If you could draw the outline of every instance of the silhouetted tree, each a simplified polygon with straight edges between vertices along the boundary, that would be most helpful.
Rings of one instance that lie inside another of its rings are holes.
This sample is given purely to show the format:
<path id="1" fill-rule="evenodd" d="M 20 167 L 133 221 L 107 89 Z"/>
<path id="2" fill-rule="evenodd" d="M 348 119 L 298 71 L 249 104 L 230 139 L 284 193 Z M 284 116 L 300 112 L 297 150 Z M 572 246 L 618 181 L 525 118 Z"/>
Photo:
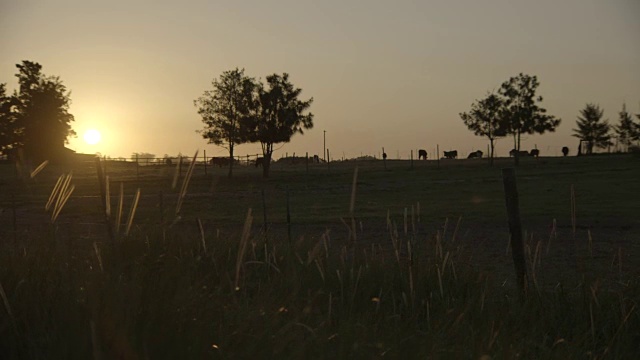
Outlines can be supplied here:
<path id="1" fill-rule="evenodd" d="M 621 112 L 619 112 L 619 124 L 613 126 L 614 131 L 620 143 L 625 147 L 625 151 L 627 150 L 628 146 L 632 145 L 634 141 L 640 140 L 640 124 L 635 123 L 630 113 L 626 112 L 626 104 L 623 103 L 623 107 Z M 640 114 L 638 117 L 640 118 Z"/>
<path id="2" fill-rule="evenodd" d="M 236 145 L 246 143 L 249 139 L 248 135 L 250 116 L 256 105 L 255 93 L 256 83 L 254 79 L 244 75 L 244 69 L 240 70 L 237 68 L 233 70 L 223 72 L 220 78 L 212 81 L 213 90 L 208 90 L 200 97 L 194 101 L 194 105 L 198 108 L 198 112 L 201 116 L 205 126 L 203 130 L 198 131 L 210 143 L 228 148 L 230 160 L 228 177 L 232 176 L 234 149 Z"/>
<path id="3" fill-rule="evenodd" d="M 578 116 L 577 121 L 577 129 L 573 129 L 575 134 L 572 135 L 586 142 L 586 154 L 592 154 L 593 147 L 603 148 L 612 145 L 610 131 L 610 126 L 607 120 L 602 120 L 603 110 L 597 105 L 588 102 L 583 110 L 580 111 L 581 116 Z"/>
<path id="4" fill-rule="evenodd" d="M 490 142 L 490 160 L 491 166 L 493 166 L 494 150 L 495 142 L 498 138 L 506 136 L 506 131 L 504 124 L 501 120 L 501 116 L 504 112 L 503 108 L 504 104 L 501 98 L 495 94 L 489 94 L 485 99 L 477 100 L 471 106 L 471 110 L 467 113 L 460 113 L 460 116 L 466 126 L 478 136 L 483 136 L 488 138 Z"/>
<path id="5" fill-rule="evenodd" d="M 0 153 L 5 154 L 16 146 L 17 138 L 17 131 L 16 114 L 18 102 L 17 96 L 7 96 L 6 91 L 6 84 L 0 84 Z"/>
<path id="6" fill-rule="evenodd" d="M 508 134 L 512 135 L 514 140 L 514 149 L 516 149 L 515 160 L 515 164 L 518 165 L 521 139 L 521 134 L 532 134 L 536 133 L 541 134 L 548 131 L 553 132 L 560 123 L 561 119 L 546 114 L 546 110 L 538 105 L 544 99 L 540 96 L 536 96 L 536 90 L 539 85 L 537 77 L 520 73 L 517 77 L 511 77 L 508 81 L 504 82 L 499 90 L 499 94 L 503 95 L 504 108 L 504 112 L 501 117 L 502 125 Z"/>
<path id="7" fill-rule="evenodd" d="M 25 61 L 16 65 L 19 71 L 17 75 L 19 84 L 19 91 L 14 93 L 10 108 L 10 116 L 13 120 L 13 138 L 9 147 L 23 147 L 27 156 L 38 161 L 46 159 L 54 160 L 60 155 L 69 136 L 75 135 L 70 124 L 74 119 L 73 115 L 68 112 L 70 103 L 70 94 L 59 78 L 52 76 L 46 76 L 41 72 L 42 66 L 36 62 Z"/>
<path id="8" fill-rule="evenodd" d="M 313 113 L 303 114 L 313 102 L 313 97 L 306 101 L 297 99 L 303 90 L 296 88 L 290 81 L 287 72 L 281 75 L 275 74 L 266 77 L 266 87 L 260 83 L 257 88 L 258 102 L 253 118 L 254 122 L 250 136 L 251 142 L 261 142 L 264 159 L 263 164 L 263 176 L 268 178 L 274 144 L 289 142 L 292 136 L 297 133 L 303 134 L 303 129 L 309 129 L 313 127 Z"/>

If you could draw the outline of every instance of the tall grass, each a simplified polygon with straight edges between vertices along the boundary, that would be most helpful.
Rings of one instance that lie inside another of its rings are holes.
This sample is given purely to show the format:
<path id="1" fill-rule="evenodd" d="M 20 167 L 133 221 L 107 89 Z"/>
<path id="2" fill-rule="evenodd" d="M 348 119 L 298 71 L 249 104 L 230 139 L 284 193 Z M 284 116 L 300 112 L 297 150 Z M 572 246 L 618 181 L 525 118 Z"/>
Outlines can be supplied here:
<path id="1" fill-rule="evenodd" d="M 498 358 L 628 358 L 638 352 L 640 321 L 637 306 L 640 293 L 639 279 L 625 279 L 622 287 L 615 291 L 600 288 L 597 279 L 572 292 L 559 286 L 552 290 L 541 286 L 522 302 L 514 298 L 515 290 L 495 282 L 493 276 L 465 263 L 465 251 L 438 232 L 412 238 L 399 233 L 390 219 L 390 247 L 367 245 L 353 248 L 348 235 L 342 243 L 323 234 L 318 241 L 299 241 L 290 246 L 287 241 L 272 241 L 267 249 L 263 236 L 252 234 L 252 216 L 249 210 L 240 238 L 217 239 L 197 225 L 169 229 L 165 239 L 158 228 L 132 234 L 119 251 L 93 243 L 71 247 L 53 239 L 22 239 L 21 246 L 3 243 L 0 254 L 4 312 L 0 320 L 0 351 L 4 358 L 242 358 L 250 357 L 313 358 L 391 357 L 478 358 L 486 355 Z M 540 242 L 530 253 L 530 265 L 539 264 Z"/>

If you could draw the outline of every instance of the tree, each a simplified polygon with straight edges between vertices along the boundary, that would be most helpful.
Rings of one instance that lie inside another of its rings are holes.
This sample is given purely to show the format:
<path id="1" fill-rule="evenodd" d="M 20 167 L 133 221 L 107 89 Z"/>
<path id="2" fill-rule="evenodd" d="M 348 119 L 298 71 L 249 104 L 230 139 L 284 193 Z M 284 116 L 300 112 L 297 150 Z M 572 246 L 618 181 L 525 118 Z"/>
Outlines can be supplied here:
<path id="1" fill-rule="evenodd" d="M 16 75 L 19 83 L 19 91 L 15 93 L 9 101 L 9 121 L 5 120 L 7 115 L 6 109 L 2 109 L 3 124 L 11 124 L 10 140 L 6 146 L 13 148 L 22 147 L 29 158 L 39 161 L 47 159 L 54 160 L 61 155 L 68 137 L 75 135 L 70 123 L 75 119 L 69 112 L 70 100 L 70 94 L 57 76 L 45 76 L 42 72 L 42 66 L 36 62 L 24 61 L 16 65 L 19 71 Z"/>
<path id="2" fill-rule="evenodd" d="M 313 113 L 303 114 L 312 105 L 313 97 L 306 101 L 297 99 L 303 90 L 296 88 L 290 81 L 287 72 L 281 75 L 275 74 L 266 77 L 267 89 L 260 83 L 257 89 L 259 103 L 252 118 L 254 122 L 250 136 L 251 142 L 261 142 L 263 157 L 263 176 L 268 178 L 274 144 L 289 142 L 292 136 L 297 133 L 303 134 L 303 129 L 311 129 L 313 125 Z"/>
<path id="3" fill-rule="evenodd" d="M 498 95 L 491 93 L 487 97 L 472 104 L 469 113 L 460 113 L 460 116 L 466 126 L 478 136 L 483 136 L 488 138 L 490 142 L 490 160 L 491 166 L 493 166 L 494 150 L 494 143 L 498 138 L 506 136 L 506 130 L 504 124 L 501 120 L 501 116 L 503 112 L 503 101 Z"/>
<path id="4" fill-rule="evenodd" d="M 610 131 L 610 126 L 607 120 L 602 120 L 603 115 L 603 111 L 597 104 L 588 103 L 583 110 L 580 111 L 581 116 L 578 116 L 577 121 L 577 129 L 573 129 L 574 133 L 576 133 L 572 135 L 588 143 L 587 144 L 586 154 L 592 154 L 593 147 L 603 148 L 612 145 Z"/>
<path id="5" fill-rule="evenodd" d="M 522 134 L 542 134 L 547 131 L 554 132 L 562 120 L 551 115 L 546 114 L 546 110 L 538 105 L 544 99 L 540 96 L 536 97 L 536 90 L 539 84 L 536 76 L 527 75 L 520 73 L 517 77 L 512 77 L 501 85 L 498 93 L 503 96 L 504 106 L 504 111 L 501 117 L 502 126 L 508 134 L 512 135 L 514 140 L 514 149 L 516 149 L 515 160 L 517 166 L 519 162 L 519 154 Z"/>
<path id="6" fill-rule="evenodd" d="M 236 145 L 248 142 L 249 138 L 249 123 L 252 112 L 256 105 L 255 93 L 256 83 L 254 79 L 246 76 L 243 70 L 236 69 L 223 72 L 220 78 L 212 81 L 213 90 L 208 90 L 194 102 L 205 125 L 203 130 L 198 131 L 208 142 L 229 149 L 229 170 L 228 177 L 232 176 L 234 149 Z"/>
<path id="7" fill-rule="evenodd" d="M 619 112 L 619 124 L 612 127 L 617 137 L 620 142 L 625 148 L 625 150 L 636 141 L 640 140 L 640 124 L 636 124 L 633 119 L 631 115 L 626 110 L 626 104 L 623 103 L 623 107 L 621 112 Z"/>
<path id="8" fill-rule="evenodd" d="M 16 144 L 16 108 L 18 104 L 17 97 L 15 96 L 6 96 L 6 84 L 0 84 L 0 153 L 5 154 L 13 149 Z"/>

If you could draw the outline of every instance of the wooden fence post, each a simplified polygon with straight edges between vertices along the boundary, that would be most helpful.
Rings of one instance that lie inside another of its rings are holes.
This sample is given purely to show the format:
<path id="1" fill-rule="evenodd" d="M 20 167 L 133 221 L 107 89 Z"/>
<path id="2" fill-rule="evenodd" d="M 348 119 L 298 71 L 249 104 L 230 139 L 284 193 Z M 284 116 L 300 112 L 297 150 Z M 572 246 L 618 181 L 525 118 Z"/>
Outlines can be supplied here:
<path id="1" fill-rule="evenodd" d="M 437 144 L 437 148 L 436 153 L 437 165 L 439 169 L 440 167 L 440 163 L 439 148 L 439 144 Z"/>
<path id="2" fill-rule="evenodd" d="M 136 177 L 138 185 L 139 187 L 139 157 L 137 153 L 136 154 L 135 158 L 136 164 Z"/>
<path id="3" fill-rule="evenodd" d="M 308 165 L 309 161 L 308 152 L 306 152 L 305 160 L 306 162 L 305 161 L 306 166 L 306 170 L 307 174 L 309 172 L 309 168 Z"/>
<path id="4" fill-rule="evenodd" d="M 328 148 L 327 151 L 327 168 L 330 172 L 330 152 Z"/>
<path id="5" fill-rule="evenodd" d="M 512 256 L 514 263 L 519 290 L 522 296 L 526 293 L 527 287 L 527 279 L 525 259 L 521 225 L 519 210 L 519 206 L 515 172 L 514 168 L 504 168 L 502 171 L 509 228 L 510 232 L 510 242 L 512 250 Z"/>
<path id="6" fill-rule="evenodd" d="M 207 175 L 207 161 L 206 150 L 207 149 L 203 150 L 204 160 L 204 171 L 206 177 Z"/>

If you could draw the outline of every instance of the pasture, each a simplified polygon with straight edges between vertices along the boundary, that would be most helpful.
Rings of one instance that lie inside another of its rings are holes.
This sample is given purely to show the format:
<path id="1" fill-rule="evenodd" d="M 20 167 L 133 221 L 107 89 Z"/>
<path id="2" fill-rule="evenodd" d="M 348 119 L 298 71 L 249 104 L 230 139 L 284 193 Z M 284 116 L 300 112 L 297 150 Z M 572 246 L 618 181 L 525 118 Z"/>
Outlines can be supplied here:
<path id="1" fill-rule="evenodd" d="M 4 306 L 0 320 L 0 351 L 10 357 L 233 358 L 237 357 L 320 358 L 385 357 L 494 358 L 620 358 L 637 354 L 640 337 L 640 221 L 639 158 L 624 154 L 587 157 L 523 158 L 516 171 L 530 287 L 522 300 L 516 291 L 500 168 L 511 166 L 512 159 L 498 159 L 491 169 L 485 159 L 426 161 L 348 161 L 325 164 L 273 164 L 271 177 L 263 180 L 261 168 L 237 166 L 232 179 L 226 178 L 226 168 L 195 166 L 178 215 L 175 211 L 187 166 L 176 176 L 178 166 L 107 162 L 105 171 L 109 178 L 111 217 L 105 220 L 95 162 L 45 168 L 33 178 L 19 179 L 12 165 L 0 165 L 1 198 L 0 229 L 0 281 Z M 73 192 L 54 223 L 44 208 L 60 174 L 72 172 Z M 137 189 L 141 191 L 128 236 L 122 228 L 109 237 L 123 186 L 123 224 L 126 220 Z"/>

